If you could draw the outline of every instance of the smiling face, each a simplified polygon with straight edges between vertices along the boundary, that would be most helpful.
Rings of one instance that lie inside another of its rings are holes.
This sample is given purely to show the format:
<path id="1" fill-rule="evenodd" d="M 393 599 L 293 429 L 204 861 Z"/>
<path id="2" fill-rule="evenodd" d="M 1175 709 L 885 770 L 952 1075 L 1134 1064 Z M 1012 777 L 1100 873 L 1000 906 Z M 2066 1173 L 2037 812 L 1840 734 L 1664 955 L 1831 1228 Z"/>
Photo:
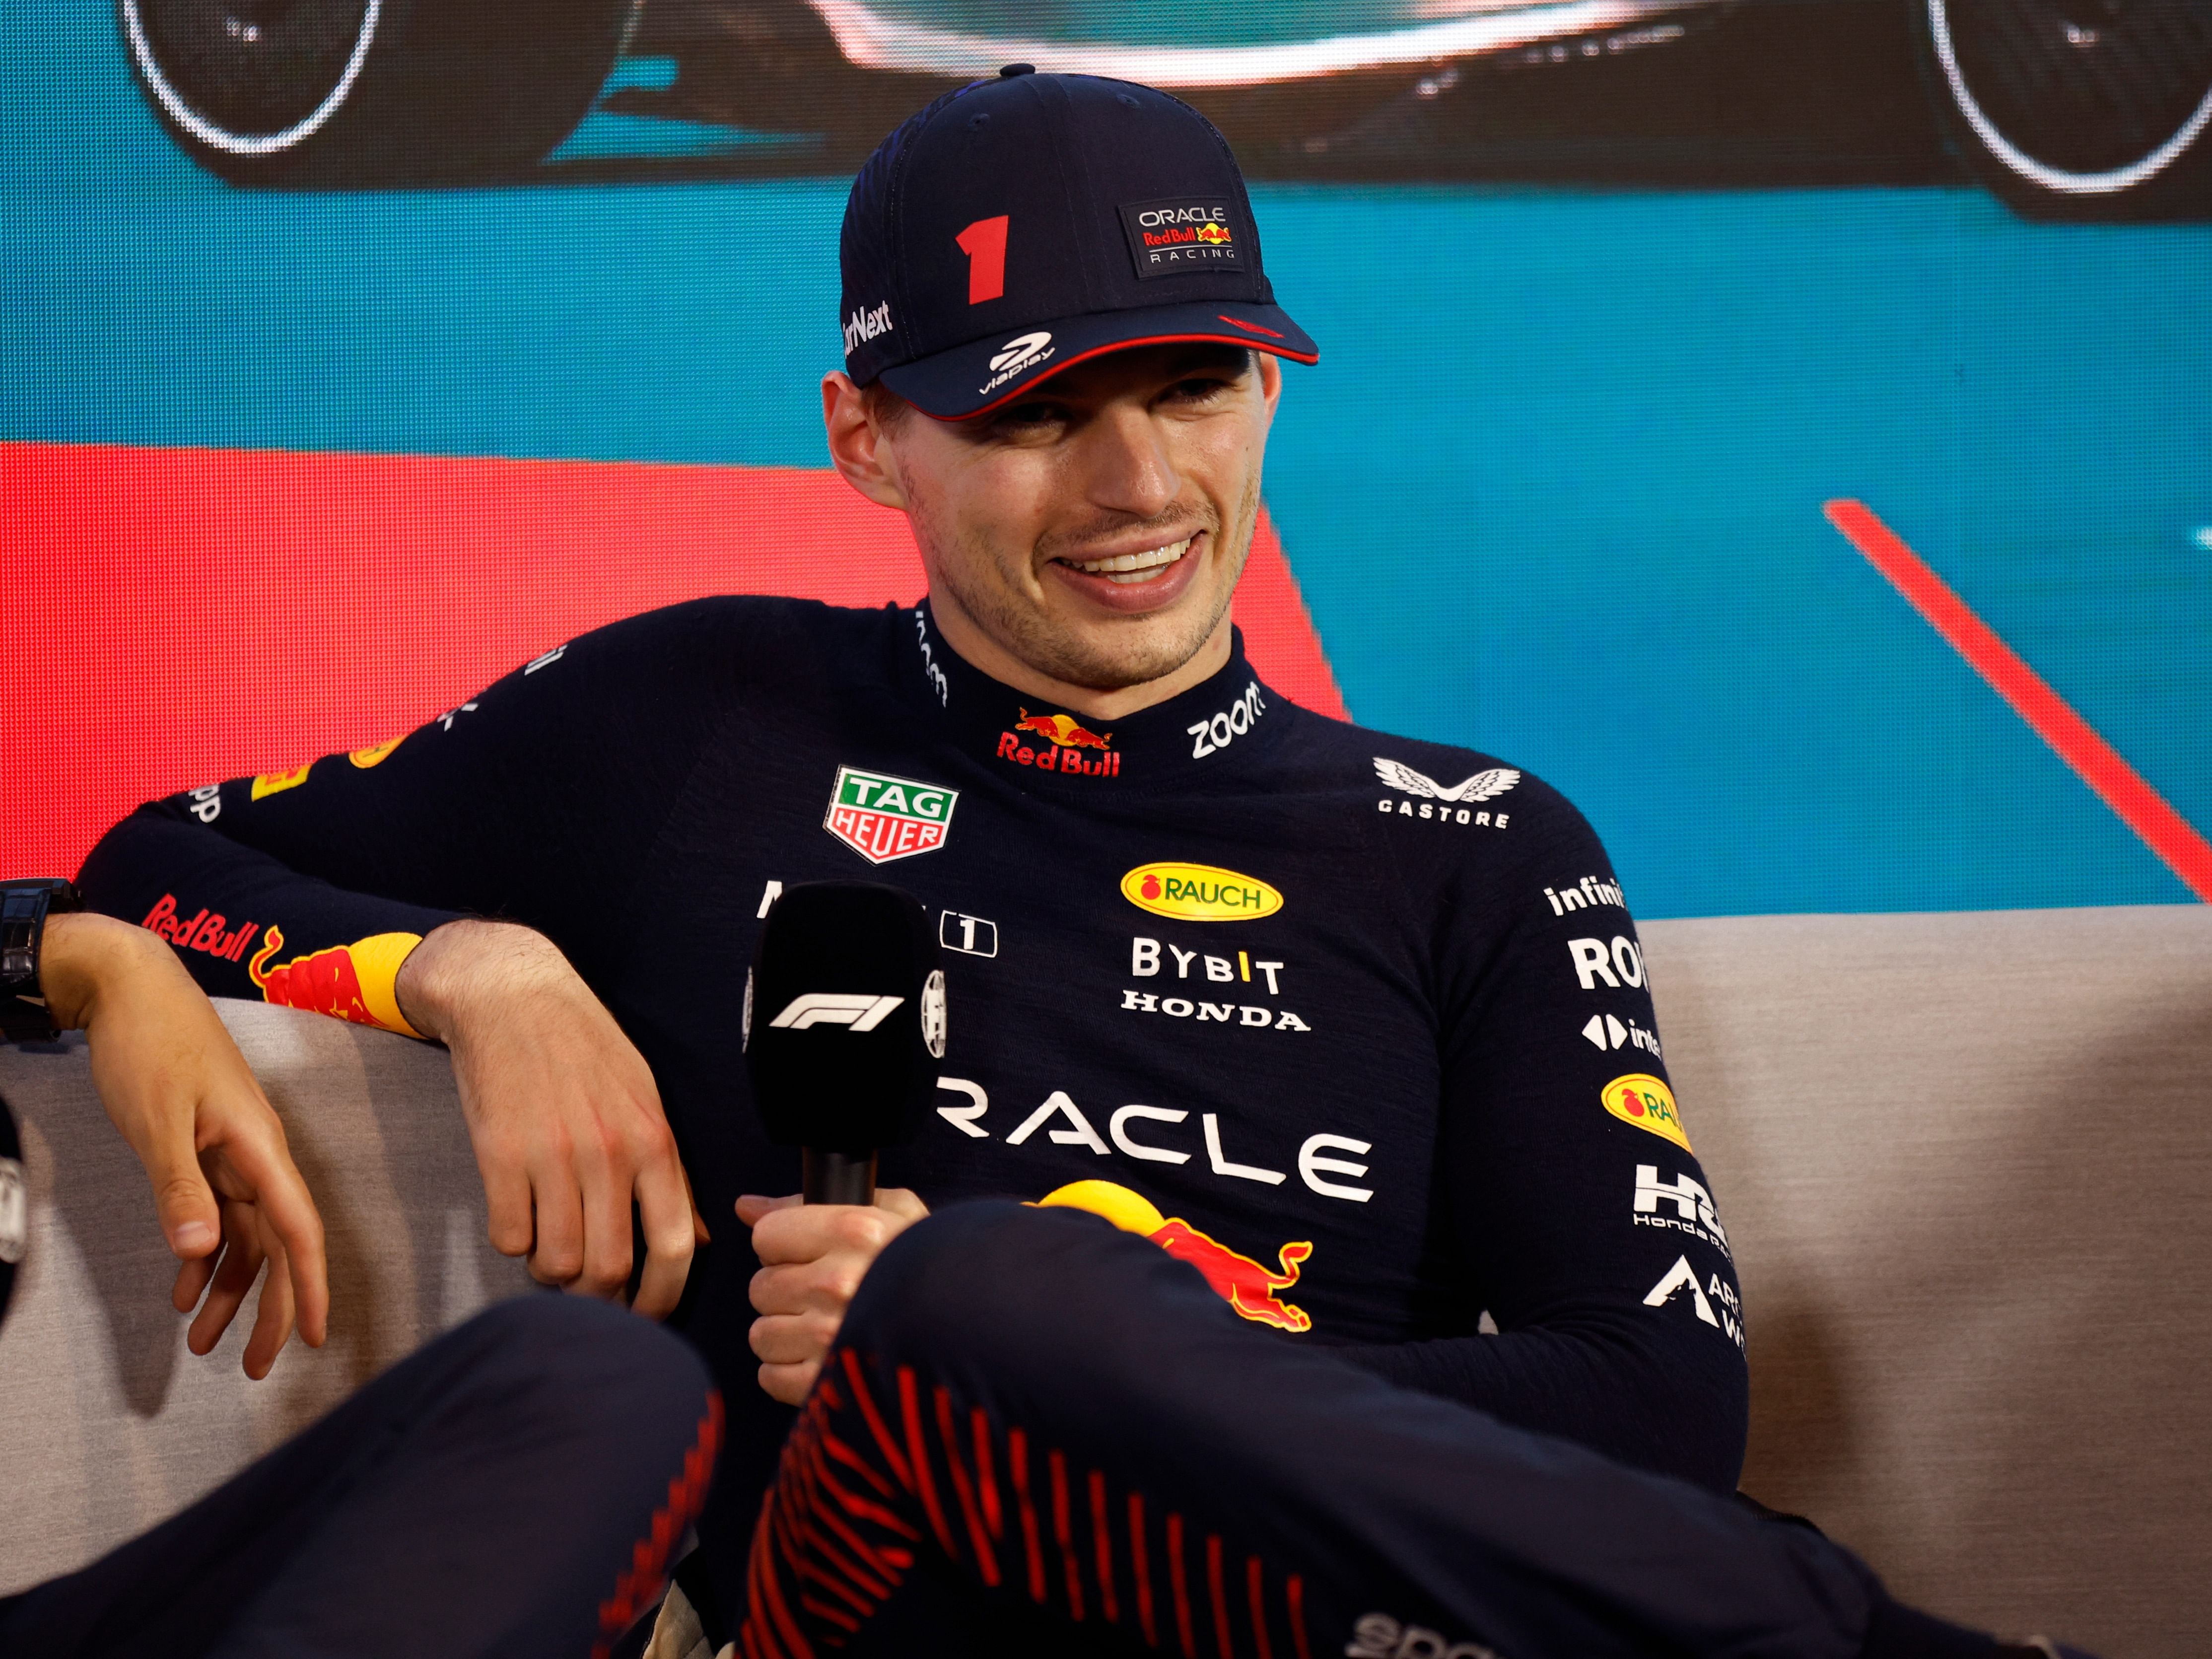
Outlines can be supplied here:
<path id="1" fill-rule="evenodd" d="M 839 470 L 872 499 L 908 512 L 928 574 L 933 613 L 949 643 L 972 664 L 1005 682 L 1109 719 L 1164 699 L 1213 673 L 1229 656 L 1229 605 L 1256 524 L 1264 446 L 1281 384 L 1275 360 L 1230 347 L 1199 343 L 1132 348 L 1073 366 L 1013 404 L 969 422 L 940 422 L 860 392 L 841 374 L 824 380 L 825 417 Z"/>

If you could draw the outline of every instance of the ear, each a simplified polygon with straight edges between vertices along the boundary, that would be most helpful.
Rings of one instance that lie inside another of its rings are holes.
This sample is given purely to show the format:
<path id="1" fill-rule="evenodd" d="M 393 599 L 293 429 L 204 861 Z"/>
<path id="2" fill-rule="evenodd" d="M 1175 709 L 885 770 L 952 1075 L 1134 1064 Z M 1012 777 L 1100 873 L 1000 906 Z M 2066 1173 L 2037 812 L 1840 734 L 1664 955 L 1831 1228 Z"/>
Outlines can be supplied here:
<path id="1" fill-rule="evenodd" d="M 1272 353 L 1256 351 L 1253 353 L 1270 427 L 1277 411 L 1283 385 L 1281 361 Z"/>
<path id="2" fill-rule="evenodd" d="M 843 372 L 834 371 L 823 376 L 822 389 L 825 434 L 833 465 L 851 486 L 868 500 L 897 511 L 908 508 L 891 447 L 860 387 Z"/>

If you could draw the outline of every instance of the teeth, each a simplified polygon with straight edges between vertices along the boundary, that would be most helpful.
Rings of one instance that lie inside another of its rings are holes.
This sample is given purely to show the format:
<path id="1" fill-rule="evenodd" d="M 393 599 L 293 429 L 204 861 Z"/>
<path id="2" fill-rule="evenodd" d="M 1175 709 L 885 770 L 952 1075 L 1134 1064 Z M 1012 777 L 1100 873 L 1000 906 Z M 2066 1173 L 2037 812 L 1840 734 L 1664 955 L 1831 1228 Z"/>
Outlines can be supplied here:
<path id="1" fill-rule="evenodd" d="M 1087 574 L 1102 574 L 1120 585 L 1155 580 L 1159 571 L 1180 559 L 1187 551 L 1193 538 L 1186 538 L 1182 541 L 1145 552 L 1116 556 L 1105 559 L 1077 563 L 1075 568 Z"/>

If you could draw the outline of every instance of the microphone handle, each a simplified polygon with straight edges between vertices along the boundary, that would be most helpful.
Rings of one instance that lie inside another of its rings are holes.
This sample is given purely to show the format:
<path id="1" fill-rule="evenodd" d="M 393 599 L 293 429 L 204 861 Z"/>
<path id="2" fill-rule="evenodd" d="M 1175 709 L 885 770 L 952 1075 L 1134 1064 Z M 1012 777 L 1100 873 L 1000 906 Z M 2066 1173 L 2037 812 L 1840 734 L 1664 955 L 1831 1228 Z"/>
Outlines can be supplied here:
<path id="1" fill-rule="evenodd" d="M 872 1205 L 876 1189 L 877 1154 L 872 1152 L 862 1158 L 808 1147 L 802 1152 L 802 1198 L 805 1204 Z"/>

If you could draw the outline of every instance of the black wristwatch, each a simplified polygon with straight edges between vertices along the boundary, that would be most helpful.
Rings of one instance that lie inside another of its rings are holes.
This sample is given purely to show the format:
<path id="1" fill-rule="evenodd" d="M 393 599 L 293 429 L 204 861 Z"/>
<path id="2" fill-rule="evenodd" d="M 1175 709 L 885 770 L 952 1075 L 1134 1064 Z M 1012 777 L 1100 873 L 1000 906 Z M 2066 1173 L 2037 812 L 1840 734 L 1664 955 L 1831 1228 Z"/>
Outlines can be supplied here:
<path id="1" fill-rule="evenodd" d="M 0 882 L 0 1042 L 52 1042 L 59 1035 L 46 1005 L 40 970 L 45 923 L 49 914 L 81 911 L 82 903 L 74 886 L 66 879 Z"/>

